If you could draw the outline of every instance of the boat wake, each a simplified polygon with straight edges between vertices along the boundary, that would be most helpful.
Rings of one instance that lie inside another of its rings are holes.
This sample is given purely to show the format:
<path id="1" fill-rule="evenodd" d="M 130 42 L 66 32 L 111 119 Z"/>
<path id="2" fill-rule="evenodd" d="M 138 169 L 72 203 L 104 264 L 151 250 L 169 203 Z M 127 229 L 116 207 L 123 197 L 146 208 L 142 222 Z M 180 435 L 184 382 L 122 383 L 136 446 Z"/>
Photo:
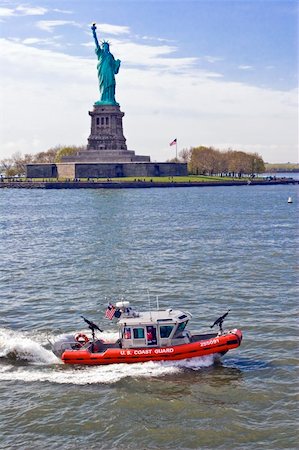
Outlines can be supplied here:
<path id="1" fill-rule="evenodd" d="M 43 345 L 30 337 L 24 333 L 14 331 L 2 328 L 0 328 L 0 358 L 4 358 L 10 361 L 26 362 L 44 364 L 56 364 L 61 362 L 51 351 L 46 349 Z M 39 339 L 45 340 L 44 336 L 39 336 Z M 38 339 L 37 335 L 35 339 Z"/>
<path id="2" fill-rule="evenodd" d="M 114 384 L 125 378 L 143 378 L 158 377 L 175 374 L 182 373 L 186 370 L 198 370 L 213 365 L 215 360 L 215 355 L 209 355 L 202 357 L 192 358 L 192 360 L 147 362 L 131 364 L 113 364 L 105 366 L 71 366 L 62 364 L 60 360 L 49 350 L 45 346 L 47 343 L 47 336 L 40 334 L 30 335 L 28 334 L 0 328 L 0 360 L 5 363 L 0 365 L 0 381 L 39 382 L 45 382 L 61 384 L 87 385 L 94 384 Z M 108 339 L 113 335 L 109 333 L 104 339 Z M 55 340 L 57 337 L 52 336 L 49 340 Z"/>

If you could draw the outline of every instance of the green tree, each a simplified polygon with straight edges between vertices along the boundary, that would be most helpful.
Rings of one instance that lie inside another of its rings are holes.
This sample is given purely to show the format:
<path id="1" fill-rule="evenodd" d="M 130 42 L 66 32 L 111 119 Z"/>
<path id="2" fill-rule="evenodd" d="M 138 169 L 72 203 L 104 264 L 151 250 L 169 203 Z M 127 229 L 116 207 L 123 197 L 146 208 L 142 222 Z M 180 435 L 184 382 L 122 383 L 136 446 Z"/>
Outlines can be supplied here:
<path id="1" fill-rule="evenodd" d="M 56 154 L 55 158 L 55 162 L 57 163 L 61 162 L 62 158 L 65 156 L 70 156 L 75 154 L 82 150 L 84 150 L 87 148 L 84 146 L 76 146 L 72 145 L 74 146 L 60 146 Z"/>
<path id="2" fill-rule="evenodd" d="M 254 154 L 251 154 L 251 175 L 253 176 L 254 174 L 263 173 L 265 172 L 265 164 L 261 156 L 256 153 L 252 153 Z"/>

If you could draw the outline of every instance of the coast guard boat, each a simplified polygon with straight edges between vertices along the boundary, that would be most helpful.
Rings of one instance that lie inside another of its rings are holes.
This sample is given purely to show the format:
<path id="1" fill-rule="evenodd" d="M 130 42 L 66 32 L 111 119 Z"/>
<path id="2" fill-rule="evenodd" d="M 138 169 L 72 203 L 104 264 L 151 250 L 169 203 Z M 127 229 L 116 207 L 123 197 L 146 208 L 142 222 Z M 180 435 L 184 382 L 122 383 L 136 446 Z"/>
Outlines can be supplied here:
<path id="1" fill-rule="evenodd" d="M 219 331 L 201 334 L 188 331 L 187 325 L 192 316 L 189 312 L 175 309 L 155 310 L 144 312 L 136 312 L 127 301 L 116 302 L 115 307 L 111 305 L 109 318 L 117 317 L 117 324 L 119 331 L 119 338 L 112 342 L 107 342 L 96 337 L 96 332 L 103 332 L 97 325 L 82 316 L 91 331 L 91 336 L 82 333 L 66 336 L 52 345 L 54 354 L 61 358 L 64 363 L 69 364 L 92 365 L 103 365 L 121 363 L 133 363 L 150 361 L 173 360 L 181 360 L 213 354 L 223 355 L 230 350 L 240 346 L 242 339 L 242 333 L 239 329 L 223 330 L 223 322 L 228 312 L 216 320 L 210 328 L 219 325 Z"/>

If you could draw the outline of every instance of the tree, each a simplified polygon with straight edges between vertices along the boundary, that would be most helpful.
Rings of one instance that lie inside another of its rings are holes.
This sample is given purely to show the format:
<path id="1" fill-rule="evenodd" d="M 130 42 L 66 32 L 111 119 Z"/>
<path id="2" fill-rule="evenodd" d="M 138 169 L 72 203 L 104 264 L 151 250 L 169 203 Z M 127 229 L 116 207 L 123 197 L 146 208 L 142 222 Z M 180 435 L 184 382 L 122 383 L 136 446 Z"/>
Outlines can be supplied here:
<path id="1" fill-rule="evenodd" d="M 60 146 L 58 150 L 55 157 L 55 162 L 57 163 L 61 162 L 62 158 L 65 156 L 70 156 L 77 153 L 82 150 L 84 150 L 87 148 L 84 146 L 76 146 L 72 145 L 74 146 Z"/>
<path id="2" fill-rule="evenodd" d="M 55 161 L 56 155 L 59 150 L 61 147 L 60 146 L 56 146 L 56 147 L 51 148 L 46 151 L 40 152 L 34 155 L 33 158 L 33 162 L 36 163 L 54 163 Z"/>
<path id="3" fill-rule="evenodd" d="M 211 147 L 200 146 L 192 149 L 192 153 L 190 162 L 190 166 L 191 172 L 195 174 L 212 175 L 218 173 L 218 169 L 219 151 Z"/>
<path id="4" fill-rule="evenodd" d="M 30 154 L 25 154 L 23 157 L 20 152 L 16 152 L 18 153 L 13 154 L 11 159 L 16 175 L 21 176 L 25 176 L 26 172 L 26 164 L 33 162 L 34 156 Z"/>
<path id="5" fill-rule="evenodd" d="M 186 163 L 190 163 L 192 154 L 192 148 L 188 149 L 182 149 L 179 153 L 179 157 L 182 162 Z"/>
<path id="6" fill-rule="evenodd" d="M 251 154 L 251 172 L 252 176 L 257 173 L 261 173 L 265 172 L 265 164 L 261 156 L 256 153 L 252 153 L 254 154 Z"/>
<path id="7" fill-rule="evenodd" d="M 250 173 L 249 161 L 248 156 L 247 154 L 241 151 L 229 151 L 228 168 L 229 172 L 233 174 L 233 176 L 237 175 L 240 177 L 245 173 Z"/>
<path id="8" fill-rule="evenodd" d="M 1 165 L 2 169 L 1 169 L 6 177 L 11 177 L 17 175 L 16 169 L 14 167 L 12 158 L 6 158 L 1 160 Z"/>
<path id="9" fill-rule="evenodd" d="M 36 154 L 25 154 L 24 156 L 19 152 L 14 153 L 10 158 L 6 158 L 0 161 L 1 170 L 5 175 L 6 177 L 19 176 L 26 176 L 26 165 L 32 163 L 41 164 L 45 164 L 50 163 L 59 162 L 61 157 L 67 155 L 78 152 L 80 150 L 86 148 L 82 146 L 81 147 L 71 146 L 57 146 L 52 148 L 51 148 L 46 151 L 42 151 Z"/>
<path id="10" fill-rule="evenodd" d="M 191 148 L 191 156 L 189 166 L 190 172 L 194 174 L 213 175 L 220 174 L 221 176 L 224 174 L 230 174 L 234 176 L 250 175 L 252 176 L 256 173 L 261 173 L 265 171 L 264 163 L 262 157 L 256 153 L 247 153 L 243 151 L 238 151 L 230 149 L 226 151 L 222 151 L 209 147 L 200 146 L 200 147 Z"/>

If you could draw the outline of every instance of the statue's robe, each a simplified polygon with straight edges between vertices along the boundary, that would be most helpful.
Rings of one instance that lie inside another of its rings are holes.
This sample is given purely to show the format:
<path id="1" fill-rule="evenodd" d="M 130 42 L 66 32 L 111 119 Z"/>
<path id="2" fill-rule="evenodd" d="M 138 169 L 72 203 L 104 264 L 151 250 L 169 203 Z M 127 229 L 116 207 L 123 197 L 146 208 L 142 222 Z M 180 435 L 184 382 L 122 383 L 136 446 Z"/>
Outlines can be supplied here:
<path id="1" fill-rule="evenodd" d="M 115 74 L 117 74 L 119 70 L 120 64 L 120 60 L 115 60 L 113 55 L 109 52 L 105 52 L 99 47 L 95 50 L 98 58 L 98 62 L 97 66 L 99 83 L 100 93 L 101 97 L 99 101 L 108 104 L 116 104 L 115 97 L 115 84 L 116 86 L 115 78 Z"/>

